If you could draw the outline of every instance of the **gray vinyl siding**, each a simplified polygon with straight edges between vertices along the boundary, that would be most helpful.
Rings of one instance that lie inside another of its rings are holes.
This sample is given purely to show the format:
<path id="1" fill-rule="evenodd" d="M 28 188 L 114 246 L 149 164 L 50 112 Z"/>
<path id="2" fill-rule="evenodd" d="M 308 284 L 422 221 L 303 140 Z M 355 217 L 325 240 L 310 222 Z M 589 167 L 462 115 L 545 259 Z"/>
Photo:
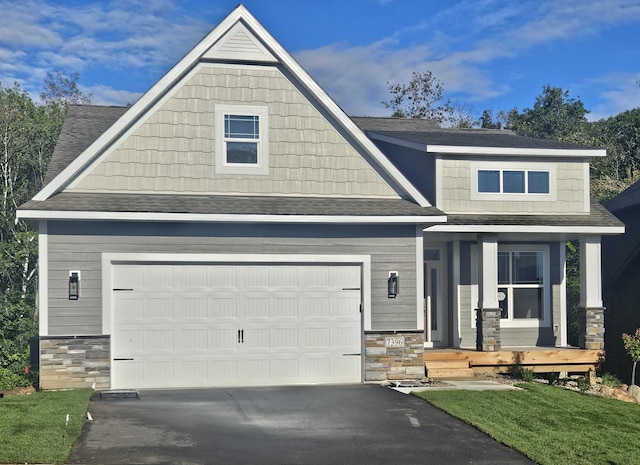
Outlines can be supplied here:
<path id="1" fill-rule="evenodd" d="M 562 265 L 560 261 L 560 247 L 565 247 L 564 243 L 550 243 L 550 253 L 551 317 L 550 325 L 538 328 L 508 328 L 502 327 L 500 331 L 502 347 L 535 346 L 554 346 L 559 343 L 560 331 L 565 322 L 561 321 L 562 291 Z M 474 327 L 475 311 L 479 302 L 472 302 L 472 295 L 471 262 L 471 242 L 462 242 L 460 248 L 461 269 L 460 290 L 459 294 L 461 313 L 460 318 L 461 328 L 461 346 L 465 348 L 476 348 L 476 328 Z M 559 332 L 554 333 L 554 327 L 557 323 Z"/>
<path id="2" fill-rule="evenodd" d="M 123 223 L 50 222 L 48 231 L 49 269 L 48 291 L 49 295 L 49 335 L 102 335 L 102 253 L 277 254 L 371 255 L 371 308 L 372 330 L 416 329 L 416 247 L 415 226 L 391 226 L 255 225 L 203 225 Z M 68 270 L 81 270 L 81 295 L 78 301 L 68 301 Z M 388 271 L 398 271 L 400 276 L 400 291 L 396 299 L 389 299 L 387 295 Z"/>
<path id="3" fill-rule="evenodd" d="M 432 204 L 436 205 L 435 166 L 435 156 L 421 151 L 374 139 L 375 143 L 380 149 L 408 179 Z"/>

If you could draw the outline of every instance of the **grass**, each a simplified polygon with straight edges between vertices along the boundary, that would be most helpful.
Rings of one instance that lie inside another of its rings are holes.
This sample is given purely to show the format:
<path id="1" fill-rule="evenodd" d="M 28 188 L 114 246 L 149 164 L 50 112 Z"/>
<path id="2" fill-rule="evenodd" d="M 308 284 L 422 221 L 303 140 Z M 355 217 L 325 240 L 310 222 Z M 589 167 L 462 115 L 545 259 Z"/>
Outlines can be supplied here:
<path id="1" fill-rule="evenodd" d="M 520 452 L 541 465 L 589 465 L 602 464 L 613 465 L 640 464 L 640 406 L 606 398 L 572 391 L 546 385 L 529 383 L 521 385 L 524 391 L 426 391 L 415 394 L 440 409 L 472 425 L 498 441 Z"/>
<path id="2" fill-rule="evenodd" d="M 0 399 L 0 463 L 63 463 L 71 452 L 71 448 L 81 431 L 90 396 L 93 390 L 86 390 L 37 392 L 26 396 L 13 396 Z M 68 425 L 66 418 L 69 414 Z"/>

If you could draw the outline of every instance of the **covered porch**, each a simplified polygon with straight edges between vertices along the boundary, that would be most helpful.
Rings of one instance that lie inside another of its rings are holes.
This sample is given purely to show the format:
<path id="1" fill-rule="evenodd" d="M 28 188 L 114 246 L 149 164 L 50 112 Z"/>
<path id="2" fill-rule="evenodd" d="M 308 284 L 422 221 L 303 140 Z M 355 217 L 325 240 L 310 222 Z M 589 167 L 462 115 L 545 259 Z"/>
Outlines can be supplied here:
<path id="1" fill-rule="evenodd" d="M 480 351 L 468 349 L 427 349 L 424 353 L 425 370 L 427 378 L 446 378 L 469 377 L 479 373 L 512 373 L 520 368 L 530 370 L 536 373 L 552 373 L 587 374 L 593 379 L 599 364 L 604 360 L 604 352 L 600 350 L 581 349 L 569 347 L 524 347 L 494 351 Z"/>

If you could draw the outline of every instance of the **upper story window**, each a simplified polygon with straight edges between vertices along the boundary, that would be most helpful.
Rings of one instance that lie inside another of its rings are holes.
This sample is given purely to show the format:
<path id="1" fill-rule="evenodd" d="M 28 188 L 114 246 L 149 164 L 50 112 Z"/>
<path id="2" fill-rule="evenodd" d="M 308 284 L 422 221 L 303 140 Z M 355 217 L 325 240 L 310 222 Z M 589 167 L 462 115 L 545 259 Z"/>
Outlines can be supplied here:
<path id="1" fill-rule="evenodd" d="M 519 170 L 486 170 L 480 169 L 477 171 L 478 181 L 478 192 L 483 193 L 544 194 L 549 194 L 549 171 Z"/>
<path id="2" fill-rule="evenodd" d="M 268 174 L 269 165 L 268 158 L 268 112 L 267 107 L 261 107 L 234 105 L 215 105 L 216 137 L 215 169 L 218 174 Z"/>
<path id="3" fill-rule="evenodd" d="M 556 187 L 556 169 L 555 165 L 547 163 L 507 161 L 502 162 L 496 161 L 477 161 L 470 164 L 471 171 L 470 194 L 471 200 L 512 201 L 555 201 L 557 196 Z"/>

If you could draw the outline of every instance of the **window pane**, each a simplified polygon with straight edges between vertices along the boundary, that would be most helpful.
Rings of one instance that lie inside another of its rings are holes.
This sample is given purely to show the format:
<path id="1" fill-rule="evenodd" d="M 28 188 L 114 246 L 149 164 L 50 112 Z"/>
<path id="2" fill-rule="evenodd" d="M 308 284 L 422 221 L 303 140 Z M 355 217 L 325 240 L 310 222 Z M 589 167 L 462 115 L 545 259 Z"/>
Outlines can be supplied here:
<path id="1" fill-rule="evenodd" d="M 549 173 L 544 171 L 528 171 L 528 193 L 549 193 Z"/>
<path id="2" fill-rule="evenodd" d="M 478 192 L 493 192 L 500 193 L 500 172 L 491 170 L 478 170 Z"/>
<path id="3" fill-rule="evenodd" d="M 512 252 L 512 275 L 512 284 L 543 284 L 543 252 Z"/>
<path id="4" fill-rule="evenodd" d="M 255 139 L 259 139 L 259 116 L 228 115 L 225 115 L 225 138 L 232 138 Z"/>
<path id="5" fill-rule="evenodd" d="M 529 318 L 535 318 L 540 319 L 542 315 L 542 310 L 543 288 L 531 288 L 519 289 L 515 288 L 513 291 L 513 303 L 514 319 Z"/>
<path id="6" fill-rule="evenodd" d="M 508 319 L 508 307 L 509 303 L 508 294 L 508 288 L 498 288 L 498 303 L 501 310 L 501 319 Z"/>
<path id="7" fill-rule="evenodd" d="M 433 268 L 431 269 L 430 278 L 431 304 L 431 330 L 438 331 L 438 288 L 437 269 Z"/>
<path id="8" fill-rule="evenodd" d="M 508 193 L 525 193 L 524 171 L 503 171 L 503 192 Z"/>
<path id="9" fill-rule="evenodd" d="M 498 252 L 498 284 L 507 284 L 510 282 L 509 277 L 509 252 Z"/>
<path id="10" fill-rule="evenodd" d="M 257 143 L 243 142 L 227 142 L 227 155 L 226 162 L 234 164 L 257 164 L 258 162 Z"/>

